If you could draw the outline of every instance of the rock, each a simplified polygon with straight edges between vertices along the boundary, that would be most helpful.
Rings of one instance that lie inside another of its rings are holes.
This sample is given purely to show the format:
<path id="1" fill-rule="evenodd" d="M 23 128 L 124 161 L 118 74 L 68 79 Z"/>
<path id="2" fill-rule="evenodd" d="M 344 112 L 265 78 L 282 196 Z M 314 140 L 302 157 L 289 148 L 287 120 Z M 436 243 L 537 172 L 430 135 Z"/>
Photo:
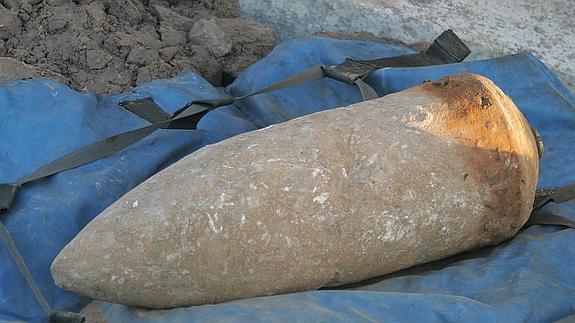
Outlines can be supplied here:
<path id="1" fill-rule="evenodd" d="M 157 62 L 157 63 L 144 66 L 139 68 L 137 76 L 136 84 L 139 85 L 148 82 L 152 80 L 154 76 L 158 76 L 164 78 L 170 77 L 175 75 L 170 74 L 170 69 L 166 67 L 167 63 L 163 62 Z"/>
<path id="2" fill-rule="evenodd" d="M 4 7 L 10 10 L 16 11 L 18 10 L 20 3 L 19 5 L 18 0 L 4 0 L 0 2 Z"/>
<path id="3" fill-rule="evenodd" d="M 25 12 L 24 13 L 23 11 L 18 13 L 18 17 L 23 24 L 27 24 L 25 23 L 30 19 L 30 15 Z"/>
<path id="4" fill-rule="evenodd" d="M 270 28 L 254 21 L 242 18 L 235 18 L 231 19 L 214 19 L 215 23 L 233 40 L 234 44 L 242 45 L 258 43 L 261 47 L 272 47 L 275 42 L 275 38 L 273 30 Z"/>
<path id="5" fill-rule="evenodd" d="M 70 0 L 44 0 L 45 3 L 50 6 L 62 6 L 66 4 Z"/>
<path id="6" fill-rule="evenodd" d="M 513 236 L 528 219 L 533 204 L 538 172 L 538 150 L 531 128 L 512 101 L 490 81 L 478 75 L 464 74 L 425 84 L 394 94 L 348 107 L 316 113 L 260 130 L 240 135 L 201 149 L 152 177 L 121 198 L 86 226 L 57 256 L 51 268 L 53 277 L 59 286 L 96 299 L 142 307 L 167 308 L 213 303 L 241 298 L 301 291 L 352 283 L 472 249 L 499 243 Z"/>
<path id="7" fill-rule="evenodd" d="M 48 28 L 48 32 L 52 33 L 56 33 L 61 31 L 64 30 L 67 24 L 67 23 L 65 20 L 61 19 L 53 19 L 49 21 L 47 27 Z"/>
<path id="8" fill-rule="evenodd" d="M 101 32 L 109 30 L 109 17 L 106 12 L 104 6 L 101 2 L 97 1 L 89 4 L 83 7 L 87 19 L 84 22 L 83 27 L 94 32 Z"/>
<path id="9" fill-rule="evenodd" d="M 149 67 L 148 66 L 144 66 L 138 70 L 138 75 L 136 80 L 136 84 L 139 85 L 148 82 L 152 80 L 152 74 Z"/>
<path id="10" fill-rule="evenodd" d="M 127 58 L 126 62 L 130 64 L 136 64 L 140 66 L 149 65 L 159 60 L 159 55 L 157 51 L 152 49 L 147 49 L 142 47 L 136 46 L 130 50 L 129 54 Z"/>
<path id="11" fill-rule="evenodd" d="M 122 22 L 128 22 L 132 26 L 137 24 L 141 22 L 143 18 L 143 14 L 142 14 L 145 10 L 141 3 L 139 1 L 127 0 L 112 0 L 109 8 L 108 13 L 118 18 Z"/>
<path id="12" fill-rule="evenodd" d="M 52 71 L 35 67 L 24 63 L 15 59 L 6 57 L 0 57 L 0 82 L 4 82 L 17 79 L 29 78 L 48 79 L 55 79 L 65 84 L 69 85 L 71 84 L 70 80 L 63 76 L 59 74 Z"/>
<path id="13" fill-rule="evenodd" d="M 104 51 L 99 49 L 96 49 L 92 50 L 88 50 L 86 53 L 86 62 L 89 68 L 93 70 L 101 69 L 106 66 L 106 64 L 112 60 L 113 58 L 111 55 Z"/>
<path id="14" fill-rule="evenodd" d="M 176 46 L 185 44 L 187 41 L 187 36 L 185 32 L 176 30 L 168 26 L 161 25 L 160 28 L 161 39 L 163 43 L 167 46 Z"/>
<path id="15" fill-rule="evenodd" d="M 169 61 L 173 59 L 175 55 L 179 52 L 179 49 L 176 47 L 168 47 L 161 49 L 159 52 L 160 57 L 166 61 Z"/>
<path id="16" fill-rule="evenodd" d="M 240 56 L 236 56 L 231 60 L 224 60 L 222 68 L 223 78 L 223 84 L 226 86 L 230 84 L 246 69 L 250 66 L 256 63 L 260 59 L 258 56 L 250 55 L 242 55 Z"/>
<path id="17" fill-rule="evenodd" d="M 204 0 L 203 3 L 205 7 L 213 12 L 215 16 L 225 18 L 235 18 L 240 16 L 240 5 L 239 0 Z"/>
<path id="18" fill-rule="evenodd" d="M 222 30 L 215 20 L 201 19 L 195 23 L 188 33 L 188 38 L 191 43 L 207 47 L 211 54 L 217 57 L 221 57 L 226 55 L 232 51 L 232 41 L 228 35 Z"/>
<path id="19" fill-rule="evenodd" d="M 183 16 L 165 7 L 158 5 L 151 6 L 152 7 L 161 24 L 167 25 L 177 30 L 184 31 L 186 32 L 192 28 L 194 21 L 193 19 Z"/>
<path id="20" fill-rule="evenodd" d="M 170 61 L 170 65 L 176 66 L 179 70 L 189 70 L 198 72 L 201 75 L 214 86 L 220 86 L 222 77 L 222 66 L 210 53 L 205 47 L 190 45 L 189 49 L 192 54 L 190 59 L 188 55 L 176 54 L 174 58 Z"/>
<path id="21" fill-rule="evenodd" d="M 172 10 L 176 11 L 182 15 L 195 18 L 199 15 L 203 17 L 203 13 L 209 13 L 210 17 L 229 18 L 235 18 L 240 16 L 240 5 L 239 0 L 208 0 L 194 1 L 194 6 L 185 6 L 192 1 L 186 0 L 167 0 L 168 4 L 170 5 Z"/>
<path id="22" fill-rule="evenodd" d="M 97 79 L 90 78 L 87 83 L 93 82 L 93 86 L 103 87 L 97 83 L 110 84 L 106 87 L 108 91 L 103 94 L 115 93 L 120 92 L 122 89 L 132 85 L 133 79 L 137 74 L 138 68 L 135 64 L 130 64 L 127 68 L 123 65 L 122 68 L 116 66 L 116 64 L 121 64 L 113 61 L 108 64 L 107 68 L 102 69 Z"/>
<path id="23" fill-rule="evenodd" d="M 5 40 L 10 38 L 19 34 L 21 27 L 21 22 L 16 13 L 6 8 L 0 4 L 0 38 Z"/>
<path id="24" fill-rule="evenodd" d="M 235 59 L 227 59 L 223 60 L 223 73 L 232 79 L 237 77 L 241 72 L 267 55 L 273 48 L 275 44 L 275 38 L 273 30 L 256 22 L 247 19 L 239 18 L 233 19 L 216 19 L 217 23 L 232 42 L 232 55 Z"/>
<path id="25" fill-rule="evenodd" d="M 166 45 L 160 40 L 160 36 L 154 28 L 150 26 L 145 27 L 147 28 L 141 28 L 132 32 L 132 37 L 136 39 L 135 43 L 146 48 L 159 49 L 163 48 Z"/>

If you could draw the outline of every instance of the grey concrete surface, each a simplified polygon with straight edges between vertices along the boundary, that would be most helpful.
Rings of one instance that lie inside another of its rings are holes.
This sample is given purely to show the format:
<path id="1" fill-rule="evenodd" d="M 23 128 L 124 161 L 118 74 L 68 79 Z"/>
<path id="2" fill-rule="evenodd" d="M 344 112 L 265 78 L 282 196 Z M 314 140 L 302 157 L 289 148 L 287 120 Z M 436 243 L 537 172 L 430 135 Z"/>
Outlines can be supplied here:
<path id="1" fill-rule="evenodd" d="M 473 52 L 469 59 L 489 58 L 522 51 L 528 51 L 534 54 L 555 71 L 560 78 L 575 92 L 575 18 L 575 0 L 513 0 L 509 1 L 495 0 L 476 1 L 472 0 L 240 0 L 242 15 L 249 17 L 271 26 L 276 30 L 279 40 L 294 36 L 302 36 L 320 32 L 368 32 L 408 43 L 432 41 L 443 30 L 451 28 L 470 46 Z"/>

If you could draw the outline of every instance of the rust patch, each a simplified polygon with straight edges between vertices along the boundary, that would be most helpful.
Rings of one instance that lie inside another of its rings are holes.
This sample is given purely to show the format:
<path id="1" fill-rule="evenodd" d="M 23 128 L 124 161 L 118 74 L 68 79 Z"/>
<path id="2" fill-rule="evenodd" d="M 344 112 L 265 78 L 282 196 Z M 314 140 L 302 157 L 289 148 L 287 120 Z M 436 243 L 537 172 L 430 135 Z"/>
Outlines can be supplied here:
<path id="1" fill-rule="evenodd" d="M 533 149 L 536 145 L 528 125 L 512 102 L 488 80 L 480 76 L 471 74 L 464 74 L 445 77 L 437 82 L 422 84 L 421 88 L 433 96 L 438 97 L 443 104 L 433 109 L 434 121 L 423 125 L 421 128 L 449 142 L 462 146 L 460 157 L 469 169 L 468 176 L 482 186 L 486 195 L 485 206 L 493 211 L 492 216 L 485 218 L 485 228 L 492 233 L 492 239 L 496 242 L 501 234 L 508 229 L 500 222 L 519 224 L 527 220 L 533 200 L 538 171 L 538 165 L 533 155 Z M 522 136 L 528 136 L 531 146 L 518 143 L 518 134 Z M 509 112 L 510 108 L 517 110 Z"/>
<path id="2" fill-rule="evenodd" d="M 444 104 L 433 111 L 435 121 L 425 126 L 425 129 L 446 140 L 453 140 L 462 145 L 489 150 L 497 150 L 513 153 L 515 147 L 510 143 L 509 132 L 506 122 L 498 109 L 484 109 L 493 105 L 493 93 L 478 79 L 474 77 L 456 75 L 447 77 L 431 84 L 424 84 L 420 87 L 434 96 L 439 97 Z"/>

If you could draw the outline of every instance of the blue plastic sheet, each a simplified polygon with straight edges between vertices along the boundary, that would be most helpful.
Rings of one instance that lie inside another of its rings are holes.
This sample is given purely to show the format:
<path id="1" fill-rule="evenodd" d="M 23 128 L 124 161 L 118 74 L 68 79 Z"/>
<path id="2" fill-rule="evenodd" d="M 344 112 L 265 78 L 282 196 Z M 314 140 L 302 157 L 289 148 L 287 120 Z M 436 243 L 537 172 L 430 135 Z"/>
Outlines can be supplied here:
<path id="1" fill-rule="evenodd" d="M 547 321 L 562 318 L 575 313 L 575 253 L 570 246 L 575 240 L 575 231 L 554 227 L 535 227 L 525 230 L 508 243 L 453 259 L 406 271 L 402 275 L 375 280 L 343 290 L 327 290 L 242 300 L 220 304 L 161 311 L 142 311 L 115 304 L 104 304 L 101 309 L 110 322 L 269 321 L 477 321 Z M 49 275 L 49 265 L 60 249 L 91 219 L 113 201 L 156 171 L 204 145 L 238 134 L 311 113 L 360 102 L 360 95 L 355 87 L 328 79 L 243 100 L 234 105 L 212 111 L 202 119 L 196 132 L 162 130 L 143 141 L 111 157 L 26 186 L 5 220 L 25 258 L 49 300 L 57 308 L 77 308 L 84 304 L 82 299 L 55 287 Z M 118 101 L 151 95 L 162 108 L 171 113 L 190 100 L 223 96 L 222 89 L 215 89 L 191 72 L 170 80 L 155 81 L 124 95 L 108 97 L 77 93 L 55 82 L 39 81 L 17 81 L 0 86 L 0 159 L 0 182 L 8 182 L 69 151 L 108 136 L 146 123 L 118 107 Z M 546 153 L 541 162 L 539 188 L 549 188 L 575 183 L 575 98 L 542 63 L 529 54 L 523 53 L 497 59 L 440 66 L 416 68 L 388 68 L 377 71 L 367 81 L 381 93 L 391 93 L 450 74 L 465 72 L 481 74 L 491 79 L 511 97 L 531 123 L 540 131 L 546 146 Z M 270 84 L 316 64 L 338 64 L 346 58 L 367 59 L 411 53 L 410 49 L 389 44 L 363 41 L 346 41 L 316 37 L 286 41 L 266 58 L 254 65 L 225 90 L 230 94 L 241 95 Z M 4 250 L 0 246 L 0 320 L 45 320 L 40 308 Z M 575 219 L 575 202 L 546 206 L 556 208 L 565 216 Z"/>

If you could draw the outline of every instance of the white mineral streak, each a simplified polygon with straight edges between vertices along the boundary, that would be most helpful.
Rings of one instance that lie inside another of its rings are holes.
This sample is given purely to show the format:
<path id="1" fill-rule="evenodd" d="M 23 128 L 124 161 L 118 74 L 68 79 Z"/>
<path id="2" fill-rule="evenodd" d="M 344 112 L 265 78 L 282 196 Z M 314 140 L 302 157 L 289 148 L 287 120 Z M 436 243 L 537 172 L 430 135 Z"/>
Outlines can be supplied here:
<path id="1" fill-rule="evenodd" d="M 329 195 L 330 194 L 325 192 L 323 193 L 322 193 L 318 196 L 314 197 L 313 201 L 320 204 L 324 204 L 324 202 L 328 199 Z"/>

